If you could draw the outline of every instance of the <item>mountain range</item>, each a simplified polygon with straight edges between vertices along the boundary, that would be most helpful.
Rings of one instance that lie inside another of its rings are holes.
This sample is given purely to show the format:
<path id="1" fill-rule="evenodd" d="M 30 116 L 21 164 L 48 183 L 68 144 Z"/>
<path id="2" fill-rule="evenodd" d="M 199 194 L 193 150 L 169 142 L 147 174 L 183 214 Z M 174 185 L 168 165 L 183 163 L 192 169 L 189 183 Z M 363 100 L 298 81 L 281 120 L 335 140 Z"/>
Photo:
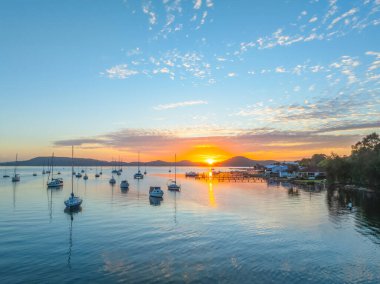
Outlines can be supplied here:
<path id="1" fill-rule="evenodd" d="M 221 162 L 217 162 L 212 166 L 217 167 L 249 167 L 257 164 L 266 165 L 272 163 L 276 161 L 270 160 L 252 160 L 248 158 L 241 156 L 236 156 Z M 116 162 L 111 162 L 93 159 L 83 158 L 74 158 L 74 166 L 79 167 L 102 166 L 112 166 L 116 165 L 129 166 L 137 166 L 139 162 L 124 162 L 120 163 Z M 50 163 L 51 157 L 36 157 L 29 160 L 22 161 L 18 161 L 17 164 L 19 166 L 45 166 L 47 167 Z M 71 166 L 72 160 L 70 157 L 54 157 L 54 166 Z M 140 165 L 147 166 L 165 166 L 169 167 L 174 165 L 174 163 L 160 160 L 153 161 L 145 162 L 140 162 Z M 206 163 L 202 162 L 194 162 L 187 160 L 177 161 L 177 166 L 197 167 L 200 166 L 210 166 Z M 15 166 L 15 160 L 10 162 L 6 162 L 0 163 L 0 166 Z"/>

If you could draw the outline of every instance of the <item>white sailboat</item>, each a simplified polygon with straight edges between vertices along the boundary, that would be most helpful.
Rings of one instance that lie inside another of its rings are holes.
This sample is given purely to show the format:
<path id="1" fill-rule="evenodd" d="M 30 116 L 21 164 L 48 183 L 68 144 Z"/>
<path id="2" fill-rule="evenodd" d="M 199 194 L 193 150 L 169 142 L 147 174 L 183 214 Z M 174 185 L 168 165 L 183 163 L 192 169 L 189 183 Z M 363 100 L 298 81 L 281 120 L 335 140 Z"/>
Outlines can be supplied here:
<path id="1" fill-rule="evenodd" d="M 17 174 L 16 170 L 17 172 L 17 164 L 18 158 L 18 154 L 16 154 L 16 159 L 14 171 L 14 175 L 12 177 L 12 182 L 19 182 L 20 180 L 20 176 L 21 175 Z"/>
<path id="2" fill-rule="evenodd" d="M 54 178 L 54 153 L 52 154 L 51 165 L 51 179 L 47 181 L 47 187 L 49 188 L 53 188 L 62 187 L 63 185 L 63 179 L 61 178 Z M 50 178 L 50 173 L 49 176 Z"/>
<path id="3" fill-rule="evenodd" d="M 69 198 L 68 199 L 64 201 L 64 203 L 68 209 L 72 210 L 77 209 L 81 205 L 83 200 L 79 197 L 74 195 L 73 190 L 73 175 L 71 175 L 71 183 L 72 191 Z M 72 172 L 73 170 L 73 154 L 74 150 L 72 145 Z"/>
<path id="4" fill-rule="evenodd" d="M 177 184 L 176 177 L 176 155 L 175 153 L 175 157 L 174 172 L 174 182 L 172 179 L 168 185 L 168 190 L 179 191 L 180 191 L 180 185 Z"/>
<path id="5" fill-rule="evenodd" d="M 140 152 L 138 152 L 138 172 L 134 174 L 134 179 L 143 179 L 144 177 L 145 176 L 141 173 L 140 168 L 140 162 L 139 158 L 140 156 Z"/>

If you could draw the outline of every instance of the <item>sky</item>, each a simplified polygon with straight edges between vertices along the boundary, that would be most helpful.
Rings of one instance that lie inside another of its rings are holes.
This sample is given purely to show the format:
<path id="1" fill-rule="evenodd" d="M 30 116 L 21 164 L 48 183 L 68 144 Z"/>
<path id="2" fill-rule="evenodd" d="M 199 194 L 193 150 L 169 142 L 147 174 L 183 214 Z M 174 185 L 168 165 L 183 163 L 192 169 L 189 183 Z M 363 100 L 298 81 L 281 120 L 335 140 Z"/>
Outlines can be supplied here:
<path id="1" fill-rule="evenodd" d="M 65 0 L 1 0 L 0 6 L 0 161 L 14 160 L 16 152 L 21 160 L 43 155 L 70 156 L 71 145 L 75 145 L 75 156 L 112 160 L 135 161 L 139 150 L 142 160 L 173 159 L 175 152 L 178 158 L 202 162 L 209 158 L 219 161 L 239 154 L 254 159 L 296 160 L 317 153 L 348 155 L 353 144 L 364 136 L 380 129 L 380 0 L 362 0 L 358 1 L 326 0 L 285 1 L 223 0 Z"/>

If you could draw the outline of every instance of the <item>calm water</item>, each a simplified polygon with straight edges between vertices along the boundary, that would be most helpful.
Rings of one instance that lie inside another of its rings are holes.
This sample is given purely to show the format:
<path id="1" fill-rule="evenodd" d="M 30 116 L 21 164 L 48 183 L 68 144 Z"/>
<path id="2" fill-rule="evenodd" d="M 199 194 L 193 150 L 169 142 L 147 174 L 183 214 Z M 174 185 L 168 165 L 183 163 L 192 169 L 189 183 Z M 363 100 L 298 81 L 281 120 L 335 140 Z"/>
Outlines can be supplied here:
<path id="1" fill-rule="evenodd" d="M 0 283 L 26 283 L 110 282 L 142 282 L 263 283 L 380 283 L 380 206 L 378 201 L 360 196 L 349 196 L 339 192 L 296 190 L 291 191 L 287 185 L 260 183 L 215 183 L 185 178 L 182 173 L 179 178 L 182 188 L 180 193 L 168 192 L 165 187 L 169 177 L 168 168 L 147 168 L 148 174 L 144 180 L 138 181 L 132 179 L 135 168 L 125 168 L 122 176 L 130 181 L 130 191 L 122 192 L 117 184 L 113 187 L 109 186 L 110 169 L 103 169 L 104 175 L 98 179 L 93 178 L 95 170 L 89 171 L 89 181 L 74 179 L 74 191 L 84 198 L 81 212 L 73 214 L 64 212 L 64 201 L 69 195 L 71 188 L 70 169 L 59 168 L 65 181 L 63 190 L 46 189 L 46 176 L 41 176 L 41 168 L 19 168 L 21 182 L 13 185 L 9 179 L 0 177 Z M 158 204 L 149 200 L 148 191 L 150 185 L 161 185 L 165 192 L 163 200 Z M 354 211 L 346 210 L 344 206 L 349 198 L 354 202 Z M 34 171 L 38 173 L 37 177 L 31 176 Z M 180 173 L 190 170 L 181 168 Z"/>

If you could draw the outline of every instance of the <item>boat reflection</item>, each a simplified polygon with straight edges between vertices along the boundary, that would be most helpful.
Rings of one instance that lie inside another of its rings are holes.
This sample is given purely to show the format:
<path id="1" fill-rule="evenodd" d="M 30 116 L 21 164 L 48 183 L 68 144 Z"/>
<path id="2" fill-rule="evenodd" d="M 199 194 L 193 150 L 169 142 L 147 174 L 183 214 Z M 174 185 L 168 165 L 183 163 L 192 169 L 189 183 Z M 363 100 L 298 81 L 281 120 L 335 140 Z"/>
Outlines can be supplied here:
<path id="1" fill-rule="evenodd" d="M 73 227 L 74 215 L 82 211 L 82 207 L 80 206 L 76 208 L 70 208 L 66 207 L 64 210 L 64 212 L 70 216 L 69 238 L 69 242 L 68 257 L 67 264 L 70 269 L 71 269 L 71 260 L 72 254 L 73 240 L 72 235 L 73 237 Z"/>
<path id="2" fill-rule="evenodd" d="M 163 201 L 163 198 L 153 197 L 149 196 L 149 199 L 150 205 L 154 206 L 158 206 L 162 203 L 160 202 Z"/>
<path id="3" fill-rule="evenodd" d="M 49 222 L 50 224 L 53 218 L 53 192 L 55 193 L 59 191 L 62 191 L 63 187 L 61 186 L 59 187 L 48 187 L 46 191 L 47 199 L 48 203 L 49 217 Z M 49 193 L 50 191 L 50 195 Z"/>

